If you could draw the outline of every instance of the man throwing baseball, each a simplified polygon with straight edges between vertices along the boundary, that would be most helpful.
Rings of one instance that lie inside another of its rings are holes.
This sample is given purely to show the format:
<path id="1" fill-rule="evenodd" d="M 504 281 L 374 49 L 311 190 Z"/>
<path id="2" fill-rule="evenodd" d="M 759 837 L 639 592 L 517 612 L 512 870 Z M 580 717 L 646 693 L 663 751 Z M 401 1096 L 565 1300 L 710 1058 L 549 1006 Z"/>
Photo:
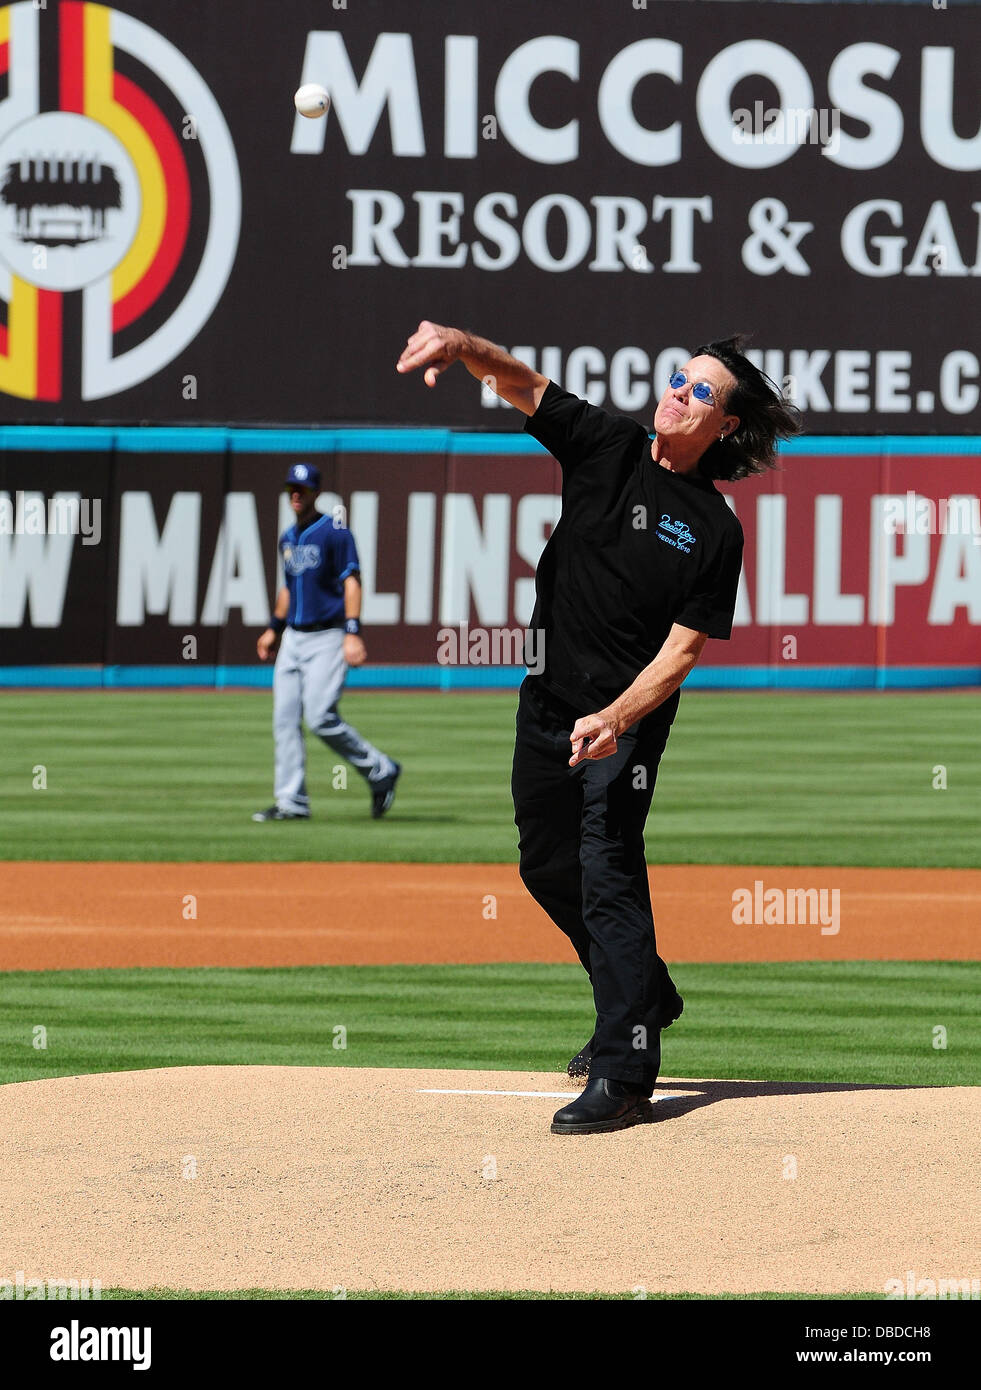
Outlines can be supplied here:
<path id="1" fill-rule="evenodd" d="M 568 1069 L 590 1079 L 580 1098 L 555 1113 L 551 1132 L 566 1135 L 618 1130 L 651 1117 L 650 1099 L 660 1066 L 660 1031 L 681 1013 L 682 1002 L 656 949 L 643 835 L 658 766 L 678 707 L 680 687 L 710 638 L 730 637 L 743 549 L 742 529 L 712 479 L 735 480 L 775 465 L 775 439 L 800 432 L 799 414 L 743 354 L 739 337 L 703 345 L 665 384 L 653 418 L 654 438 L 636 421 L 608 413 L 575 397 L 488 341 L 426 320 L 409 339 L 396 368 L 402 373 L 422 368 L 428 387 L 456 360 L 527 417 L 525 427 L 562 466 L 562 513 L 538 563 L 532 628 L 544 635 L 544 669 L 521 683 L 512 778 L 522 881 L 571 941 L 592 983 L 596 1016 L 595 1033 Z"/>
<path id="2" fill-rule="evenodd" d="M 296 463 L 289 469 L 285 483 L 296 519 L 279 540 L 286 583 L 278 594 L 270 624 L 256 642 L 260 660 L 277 657 L 274 671 L 275 803 L 252 817 L 261 822 L 310 818 L 310 809 L 305 778 L 305 747 L 302 724 L 355 767 L 369 783 L 373 819 L 383 816 L 392 805 L 402 765 L 367 742 L 339 716 L 338 705 L 348 667 L 363 664 L 367 655 L 360 633 L 361 587 L 358 555 L 352 533 L 314 506 L 322 483 L 319 471 L 312 463 Z"/>

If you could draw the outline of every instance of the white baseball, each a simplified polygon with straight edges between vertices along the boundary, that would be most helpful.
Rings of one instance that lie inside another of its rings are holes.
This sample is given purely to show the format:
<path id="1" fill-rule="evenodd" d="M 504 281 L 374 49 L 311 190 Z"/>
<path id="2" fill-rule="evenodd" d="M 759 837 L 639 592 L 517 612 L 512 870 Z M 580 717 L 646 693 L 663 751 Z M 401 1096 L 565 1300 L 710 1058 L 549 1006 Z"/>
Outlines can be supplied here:
<path id="1" fill-rule="evenodd" d="M 299 87 L 294 96 L 294 102 L 296 109 L 302 116 L 313 119 L 326 115 L 330 105 L 330 98 L 326 88 L 316 83 L 309 83 Z"/>

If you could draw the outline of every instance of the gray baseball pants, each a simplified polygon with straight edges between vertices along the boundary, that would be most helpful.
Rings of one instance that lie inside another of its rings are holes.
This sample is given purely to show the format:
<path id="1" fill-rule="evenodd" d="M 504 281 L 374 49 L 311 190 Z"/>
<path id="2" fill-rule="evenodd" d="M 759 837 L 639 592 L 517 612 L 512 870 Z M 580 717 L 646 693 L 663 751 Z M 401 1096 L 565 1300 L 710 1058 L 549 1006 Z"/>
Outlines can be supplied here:
<path id="1" fill-rule="evenodd" d="M 357 731 L 342 720 L 337 708 L 348 669 L 343 657 L 344 629 L 333 628 L 312 632 L 301 632 L 289 627 L 284 631 L 274 669 L 273 690 L 273 724 L 275 743 L 275 801 L 281 812 L 310 813 L 305 779 L 306 753 L 302 722 L 329 747 L 352 764 L 370 782 L 380 781 L 396 769 L 393 760 L 363 739 Z"/>

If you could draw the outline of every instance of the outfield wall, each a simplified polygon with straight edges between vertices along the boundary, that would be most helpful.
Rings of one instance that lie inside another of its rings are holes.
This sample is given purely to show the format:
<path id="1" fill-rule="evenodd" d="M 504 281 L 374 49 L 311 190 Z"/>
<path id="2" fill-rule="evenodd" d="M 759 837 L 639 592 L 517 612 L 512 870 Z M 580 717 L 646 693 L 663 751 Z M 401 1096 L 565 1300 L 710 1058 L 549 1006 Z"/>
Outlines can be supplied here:
<path id="1" fill-rule="evenodd" d="M 352 674 L 352 685 L 493 688 L 518 684 L 523 669 L 514 663 L 534 602 L 534 568 L 559 511 L 559 465 L 518 427 L 512 433 L 479 434 L 441 430 L 288 430 L 13 427 L 0 431 L 0 683 L 7 685 L 265 685 L 271 674 L 254 657 L 279 582 L 277 536 L 291 519 L 280 484 L 290 462 L 316 461 L 324 478 L 320 507 L 351 526 L 359 545 L 364 589 L 363 618 L 371 665 Z M 898 688 L 981 684 L 981 532 L 976 437 L 882 438 L 810 437 L 783 447 L 781 469 L 765 477 L 719 486 L 744 525 L 746 548 L 732 641 L 708 643 L 692 687 Z"/>
<path id="2" fill-rule="evenodd" d="M 977 7 L 931 3 L 830 6 L 721 0 L 548 0 L 426 5 L 416 0 L 20 0 L 0 6 L 0 418 L 22 424 L 246 424 L 505 427 L 495 396 L 459 372 L 431 392 L 392 371 L 403 342 L 424 317 L 488 335 L 570 390 L 648 420 L 674 364 L 699 343 L 747 329 L 762 365 L 805 411 L 814 433 L 969 435 L 981 380 L 973 286 L 981 270 L 977 177 L 981 165 L 975 56 L 981 31 Z M 332 107 L 322 120 L 305 120 L 292 107 L 295 88 L 312 80 L 327 87 Z"/>
<path id="3" fill-rule="evenodd" d="M 981 6 L 920 3 L 829 5 L 677 0 L 436 6 L 412 0 L 237 0 L 233 25 L 227 0 L 0 0 L 0 421 L 0 659 L 3 684 L 268 684 L 253 654 L 277 584 L 276 533 L 287 519 L 278 486 L 288 460 L 316 458 L 361 547 L 370 663 L 351 684 L 515 685 L 514 637 L 531 615 L 534 566 L 557 512 L 558 468 L 519 432 L 516 414 L 463 370 L 446 374 L 435 391 L 393 369 L 406 338 L 425 317 L 474 329 L 593 404 L 646 421 L 667 380 L 701 342 L 745 330 L 752 358 L 803 411 L 809 436 L 786 451 L 786 472 L 726 489 L 748 536 L 734 641 L 711 644 L 690 684 L 886 687 L 981 681 L 981 553 L 968 516 L 948 526 L 947 501 L 975 503 L 981 364 L 977 351 L 981 142 L 971 59 L 981 34 Z M 321 121 L 297 115 L 291 94 L 308 80 L 325 84 L 332 104 Z M 441 663 L 440 629 L 455 631 L 466 663 Z"/>

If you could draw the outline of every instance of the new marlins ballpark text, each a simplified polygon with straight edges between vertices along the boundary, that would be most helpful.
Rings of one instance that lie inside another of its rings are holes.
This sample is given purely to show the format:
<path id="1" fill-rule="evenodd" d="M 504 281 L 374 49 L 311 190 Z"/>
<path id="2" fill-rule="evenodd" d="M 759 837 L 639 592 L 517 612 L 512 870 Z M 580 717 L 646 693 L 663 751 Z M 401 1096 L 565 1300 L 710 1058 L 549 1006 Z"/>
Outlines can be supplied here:
<path id="1" fill-rule="evenodd" d="M 746 557 L 739 582 L 734 626 L 780 625 L 790 632 L 805 624 L 843 629 L 869 623 L 891 628 L 905 596 L 919 592 L 927 597 L 926 624 L 943 628 L 964 621 L 981 625 L 981 545 L 975 527 L 980 502 L 976 493 L 942 498 L 943 507 L 910 491 L 852 500 L 830 489 L 810 499 L 792 499 L 774 492 L 743 500 L 735 494 L 723 493 L 736 516 L 755 527 L 755 551 Z M 552 493 L 489 493 L 479 500 L 469 493 L 410 491 L 404 502 L 392 503 L 378 490 L 361 490 L 344 499 L 332 492 L 321 493 L 319 508 L 330 515 L 343 505 L 358 542 L 363 590 L 362 619 L 369 626 L 478 624 L 485 628 L 528 626 L 535 601 L 534 571 L 562 505 Z M 225 494 L 220 532 L 204 537 L 204 494 L 181 489 L 157 506 L 150 491 L 128 490 L 121 493 L 112 578 L 118 626 L 139 627 L 152 615 L 166 615 L 171 626 L 223 626 L 234 611 L 247 626 L 266 625 L 271 601 L 266 564 L 276 545 L 272 531 L 263 538 L 256 495 L 248 490 Z M 29 618 L 35 629 L 62 625 L 76 534 L 5 534 L 0 527 L 0 628 L 19 628 Z M 811 534 L 807 572 L 795 582 L 789 578 L 788 551 L 791 521 Z M 397 550 L 382 548 L 378 537 L 389 529 L 382 508 L 405 508 Z M 842 565 L 846 544 L 860 556 L 852 581 L 844 580 Z M 944 524 L 934 536 L 920 521 L 943 514 Z M 655 528 L 659 518 L 636 515 L 630 525 Z"/>

